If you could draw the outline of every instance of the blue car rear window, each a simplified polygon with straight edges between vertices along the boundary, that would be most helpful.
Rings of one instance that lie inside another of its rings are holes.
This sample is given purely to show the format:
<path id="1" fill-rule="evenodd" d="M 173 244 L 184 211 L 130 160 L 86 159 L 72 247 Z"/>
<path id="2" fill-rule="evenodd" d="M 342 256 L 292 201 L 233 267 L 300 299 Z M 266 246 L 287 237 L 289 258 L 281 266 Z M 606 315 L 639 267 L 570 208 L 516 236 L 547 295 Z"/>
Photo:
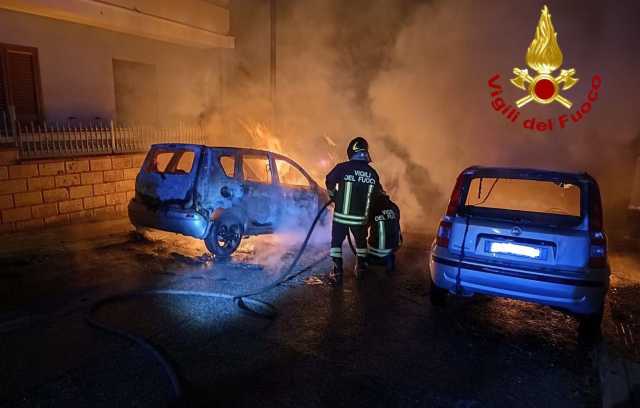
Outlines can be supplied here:
<path id="1" fill-rule="evenodd" d="M 579 225 L 586 215 L 585 205 L 587 201 L 583 183 L 572 181 L 547 180 L 542 179 L 483 177 L 477 176 L 469 179 L 466 189 L 466 194 L 462 211 L 467 214 L 494 219 L 509 220 L 544 225 Z"/>
<path id="2" fill-rule="evenodd" d="M 154 150 L 147 159 L 145 171 L 152 172 L 163 174 L 187 174 L 191 172 L 195 158 L 195 152 L 187 149 L 183 149 L 179 150 Z"/>

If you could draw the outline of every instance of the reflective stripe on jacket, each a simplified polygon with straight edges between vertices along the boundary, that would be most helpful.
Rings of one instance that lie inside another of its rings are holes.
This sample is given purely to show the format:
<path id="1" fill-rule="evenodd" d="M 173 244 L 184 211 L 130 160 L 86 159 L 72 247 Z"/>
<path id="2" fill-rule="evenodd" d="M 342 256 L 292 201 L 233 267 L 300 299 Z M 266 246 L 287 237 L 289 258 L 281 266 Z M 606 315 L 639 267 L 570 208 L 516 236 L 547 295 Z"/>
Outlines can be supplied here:
<path id="1" fill-rule="evenodd" d="M 374 200 L 371 209 L 371 227 L 368 241 L 369 251 L 371 254 L 379 257 L 387 256 L 400 246 L 401 235 L 400 224 L 400 211 L 398 207 L 387 198 L 379 200 Z"/>
<path id="2" fill-rule="evenodd" d="M 373 194 L 381 189 L 378 174 L 366 161 L 356 160 L 352 160 L 337 165 L 326 177 L 326 185 L 327 189 L 334 192 L 335 207 L 334 214 L 334 221 L 340 223 L 348 225 L 365 225 L 368 223 L 371 198 Z"/>

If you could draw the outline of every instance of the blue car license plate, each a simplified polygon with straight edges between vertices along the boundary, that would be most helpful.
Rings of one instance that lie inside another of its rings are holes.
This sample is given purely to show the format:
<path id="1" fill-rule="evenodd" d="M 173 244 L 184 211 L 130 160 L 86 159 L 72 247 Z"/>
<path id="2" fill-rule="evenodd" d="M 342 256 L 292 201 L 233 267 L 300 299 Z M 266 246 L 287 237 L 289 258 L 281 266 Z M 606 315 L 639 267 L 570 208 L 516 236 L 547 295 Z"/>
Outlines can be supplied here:
<path id="1" fill-rule="evenodd" d="M 485 251 L 494 254 L 502 254 L 540 260 L 546 258 L 546 248 L 537 246 L 511 242 L 507 241 L 488 241 L 485 245 Z"/>

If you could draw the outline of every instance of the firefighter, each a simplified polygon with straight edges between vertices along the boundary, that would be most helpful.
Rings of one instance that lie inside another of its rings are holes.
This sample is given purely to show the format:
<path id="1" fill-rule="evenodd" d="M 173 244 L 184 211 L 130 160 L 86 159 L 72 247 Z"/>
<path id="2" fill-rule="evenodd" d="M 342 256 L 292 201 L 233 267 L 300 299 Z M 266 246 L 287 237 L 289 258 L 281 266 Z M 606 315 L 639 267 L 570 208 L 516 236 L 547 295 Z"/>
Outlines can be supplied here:
<path id="1" fill-rule="evenodd" d="M 395 268 L 395 253 L 402 243 L 402 237 L 400 225 L 400 211 L 398 207 L 383 190 L 373 197 L 370 212 L 370 228 L 368 242 L 369 261 L 373 264 L 384 265 L 388 274 L 394 273 Z"/>
<path id="2" fill-rule="evenodd" d="M 334 263 L 334 267 L 329 276 L 330 283 L 334 286 L 342 286 L 343 272 L 342 243 L 350 232 L 354 235 L 356 250 L 356 258 L 355 273 L 356 279 L 362 279 L 367 267 L 366 263 L 367 253 L 367 230 L 369 215 L 369 210 L 372 194 L 381 190 L 378 174 L 369 164 L 371 160 L 368 149 L 368 143 L 363 137 L 357 137 L 350 142 L 347 149 L 347 154 L 349 161 L 341 163 L 335 166 L 326 177 L 326 187 L 329 194 L 335 201 L 335 207 L 332 226 L 332 235 L 330 255 Z"/>

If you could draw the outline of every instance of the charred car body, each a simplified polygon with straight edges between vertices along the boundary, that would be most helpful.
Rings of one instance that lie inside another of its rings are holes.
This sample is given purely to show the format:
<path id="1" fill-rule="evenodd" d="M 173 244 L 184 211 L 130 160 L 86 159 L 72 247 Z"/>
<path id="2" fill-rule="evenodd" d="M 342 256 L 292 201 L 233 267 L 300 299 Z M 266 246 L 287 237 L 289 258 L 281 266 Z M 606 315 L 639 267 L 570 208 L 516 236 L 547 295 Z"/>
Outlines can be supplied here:
<path id="1" fill-rule="evenodd" d="M 295 225 L 313 218 L 319 209 L 328 199 L 328 195 L 308 174 L 303 168 L 289 158 L 272 152 L 253 149 L 208 146 L 187 144 L 156 144 L 151 147 L 136 179 L 136 195 L 129 205 L 129 218 L 136 227 L 153 228 L 203 239 L 210 252 L 219 257 L 227 257 L 237 249 L 243 236 L 267 234 L 286 224 Z"/>
<path id="2" fill-rule="evenodd" d="M 433 244 L 430 262 L 431 298 L 433 304 L 443 304 L 448 292 L 461 294 L 476 293 L 519 299 L 551 306 L 568 312 L 579 317 L 581 332 L 592 333 L 599 330 L 610 275 L 599 188 L 595 180 L 586 173 L 568 173 L 529 169 L 472 167 L 463 171 L 457 179 L 446 214 L 442 219 Z"/>

